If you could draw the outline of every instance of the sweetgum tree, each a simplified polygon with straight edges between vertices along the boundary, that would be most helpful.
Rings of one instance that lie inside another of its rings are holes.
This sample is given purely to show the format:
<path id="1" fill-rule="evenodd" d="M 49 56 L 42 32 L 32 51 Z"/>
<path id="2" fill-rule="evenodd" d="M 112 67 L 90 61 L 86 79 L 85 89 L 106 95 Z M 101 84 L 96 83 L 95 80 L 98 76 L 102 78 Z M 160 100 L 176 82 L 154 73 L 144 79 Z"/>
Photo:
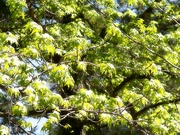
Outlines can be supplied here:
<path id="1" fill-rule="evenodd" d="M 76 135 L 81 134 L 97 134 L 101 135 L 108 134 L 112 135 L 119 134 L 133 134 L 144 135 L 151 134 L 172 135 L 180 132 L 180 56 L 180 2 L 177 0 L 120 0 L 116 1 L 112 0 L 1 0 L 0 3 L 0 101 L 0 115 L 1 119 L 0 134 L 4 135 L 13 134 L 36 134 L 35 127 L 32 126 L 32 122 L 27 121 L 27 118 L 37 118 L 40 122 L 42 117 L 48 119 L 43 123 L 42 132 L 49 134 L 72 134 Z"/>

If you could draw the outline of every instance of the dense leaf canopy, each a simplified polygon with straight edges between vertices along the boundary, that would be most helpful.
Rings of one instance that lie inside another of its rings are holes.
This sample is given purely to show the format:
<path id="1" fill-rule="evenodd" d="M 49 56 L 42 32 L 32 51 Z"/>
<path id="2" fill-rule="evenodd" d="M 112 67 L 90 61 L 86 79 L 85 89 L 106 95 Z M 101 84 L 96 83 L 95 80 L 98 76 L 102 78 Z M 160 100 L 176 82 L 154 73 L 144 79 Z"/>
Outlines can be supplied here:
<path id="1" fill-rule="evenodd" d="M 36 134 L 36 128 L 40 121 L 43 125 L 41 133 L 45 132 L 48 134 L 61 134 L 88 135 L 95 134 L 100 135 L 109 134 L 113 135 L 117 134 L 135 134 L 139 135 L 144 134 L 151 134 L 172 135 L 180 132 L 180 33 L 180 2 L 177 0 L 120 0 L 116 1 L 112 0 L 1 0 L 0 3 L 0 106 L 0 115 L 1 119 L 0 134 L 4 135 L 15 134 Z M 33 126 L 31 121 L 27 121 L 27 118 L 38 119 L 37 126 Z M 42 117 L 46 119 L 43 123 L 41 121 Z"/>

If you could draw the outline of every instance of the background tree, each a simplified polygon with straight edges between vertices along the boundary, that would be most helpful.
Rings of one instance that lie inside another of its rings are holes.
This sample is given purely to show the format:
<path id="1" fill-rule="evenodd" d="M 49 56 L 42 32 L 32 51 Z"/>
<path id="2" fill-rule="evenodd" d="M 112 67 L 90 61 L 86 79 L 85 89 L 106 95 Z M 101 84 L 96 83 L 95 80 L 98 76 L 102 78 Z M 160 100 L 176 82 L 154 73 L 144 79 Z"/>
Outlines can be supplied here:
<path id="1" fill-rule="evenodd" d="M 2 0 L 0 4 L 0 70 L 0 102 L 1 106 L 0 111 L 1 123 L 0 130 L 0 134 L 6 135 L 11 134 L 36 134 L 36 128 L 32 126 L 32 123 L 27 121 L 28 117 L 35 118 L 40 120 L 44 117 L 48 119 L 43 123 L 42 134 L 44 130 L 49 134 L 72 134 L 76 135 L 81 134 L 113 134 L 111 135 L 120 134 L 177 134 L 180 130 L 179 96 L 180 86 L 180 49 L 179 45 L 180 41 L 180 5 L 179 1 L 163 0 L 123 0 L 121 1 L 107 0 L 12 0 Z"/>

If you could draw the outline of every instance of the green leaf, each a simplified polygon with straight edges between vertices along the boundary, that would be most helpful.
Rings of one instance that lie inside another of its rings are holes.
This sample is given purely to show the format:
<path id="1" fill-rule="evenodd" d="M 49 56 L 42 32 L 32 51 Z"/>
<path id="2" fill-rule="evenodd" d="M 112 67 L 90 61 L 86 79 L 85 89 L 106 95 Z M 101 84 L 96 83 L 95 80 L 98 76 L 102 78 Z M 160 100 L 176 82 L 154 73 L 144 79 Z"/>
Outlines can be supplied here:
<path id="1" fill-rule="evenodd" d="M 9 42 L 11 43 L 9 44 L 16 44 L 17 46 L 18 42 L 17 39 L 14 37 L 7 37 L 6 41 Z"/>
<path id="2" fill-rule="evenodd" d="M 37 33 L 41 33 L 43 30 L 41 26 L 35 22 L 31 21 L 33 22 L 28 22 L 25 26 L 26 29 L 31 31 L 31 34 Z"/>
<path id="3" fill-rule="evenodd" d="M 10 135 L 10 130 L 7 126 L 3 125 L 1 125 L 0 128 L 0 134 L 3 135 Z"/>
<path id="4" fill-rule="evenodd" d="M 24 94 L 25 92 L 28 96 L 29 95 L 35 92 L 35 90 L 30 86 L 29 86 L 24 90 Z"/>
<path id="5" fill-rule="evenodd" d="M 100 65 L 99 63 L 100 71 L 103 75 L 104 74 L 111 76 L 113 76 L 114 73 L 115 75 L 116 71 L 116 70 L 113 64 L 109 63 L 101 63 Z"/>
<path id="6" fill-rule="evenodd" d="M 126 15 L 127 15 L 131 17 L 136 17 L 138 15 L 136 13 L 129 9 L 127 9 L 127 11 L 123 14 Z"/>
<path id="7" fill-rule="evenodd" d="M 129 5 L 137 5 L 137 1 L 139 0 L 125 0 L 127 1 Z"/>
<path id="8" fill-rule="evenodd" d="M 33 125 L 32 124 L 31 122 L 27 122 L 23 120 L 18 120 L 18 124 L 23 127 L 28 128 L 29 128 Z"/>
<path id="9" fill-rule="evenodd" d="M 86 111 L 82 110 L 78 110 L 78 114 L 77 112 L 76 117 L 82 120 L 83 119 L 85 119 L 83 118 L 88 116 L 88 113 Z"/>
<path id="10" fill-rule="evenodd" d="M 123 110 L 122 113 L 123 118 L 127 119 L 128 120 L 132 120 L 132 117 L 127 111 Z"/>
<path id="11" fill-rule="evenodd" d="M 74 81 L 72 77 L 67 77 L 65 80 L 65 85 L 69 87 L 74 87 Z"/>
<path id="12" fill-rule="evenodd" d="M 19 88 L 11 88 L 8 90 L 8 94 L 11 96 L 15 95 L 13 96 L 18 97 L 20 94 Z"/>
<path id="13" fill-rule="evenodd" d="M 106 124 L 111 125 L 112 120 L 112 116 L 110 114 L 102 113 L 101 115 L 100 113 L 99 119 L 101 120 L 99 120 L 101 124 Z"/>
<path id="14" fill-rule="evenodd" d="M 19 116 L 23 116 L 27 115 L 27 107 L 22 104 L 21 102 L 17 102 L 14 106 L 13 104 L 12 110 L 12 114 L 15 115 Z"/>
<path id="15" fill-rule="evenodd" d="M 82 62 L 78 62 L 78 64 L 77 68 L 85 72 L 86 70 L 87 64 L 85 62 L 81 61 Z"/>

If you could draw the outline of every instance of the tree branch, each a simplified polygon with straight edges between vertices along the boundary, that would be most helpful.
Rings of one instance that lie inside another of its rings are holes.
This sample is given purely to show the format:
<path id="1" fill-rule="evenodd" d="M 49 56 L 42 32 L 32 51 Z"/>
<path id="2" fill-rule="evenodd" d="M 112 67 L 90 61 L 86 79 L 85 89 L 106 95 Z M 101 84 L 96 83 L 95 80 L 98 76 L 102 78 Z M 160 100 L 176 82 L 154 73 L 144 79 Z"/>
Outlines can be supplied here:
<path id="1" fill-rule="evenodd" d="M 29 15 L 32 19 L 33 21 L 40 25 L 43 29 L 43 31 L 46 31 L 45 26 L 43 26 L 39 20 L 37 18 L 32 7 L 32 5 L 31 0 L 26 0 L 26 3 L 29 11 Z"/>
<path id="2" fill-rule="evenodd" d="M 177 20 L 171 16 L 167 16 L 179 26 L 177 27 L 180 27 L 180 23 L 177 21 L 179 20 Z M 165 15 L 165 11 L 159 6 L 157 6 L 161 12 L 163 12 Z"/>
<path id="3" fill-rule="evenodd" d="M 180 101 L 180 98 L 175 99 L 166 101 L 159 102 L 154 104 L 151 104 L 146 106 L 135 114 L 135 116 L 136 118 L 141 115 L 148 111 L 148 110 L 159 107 L 160 105 L 164 105 L 172 103 L 176 104 L 176 103 Z"/>
<path id="4" fill-rule="evenodd" d="M 15 122 L 11 120 L 10 121 L 13 125 L 18 127 L 20 129 L 25 133 L 28 135 L 32 134 L 31 133 L 25 130 L 25 129 Z"/>
<path id="5" fill-rule="evenodd" d="M 3 85 L 4 84 L 0 84 L 0 89 L 4 91 L 7 91 L 8 89 L 8 87 Z"/>
<path id="6" fill-rule="evenodd" d="M 150 76 L 146 75 L 141 75 L 133 74 L 123 80 L 123 82 L 122 82 L 117 86 L 114 88 L 112 95 L 114 97 L 116 97 L 120 91 L 121 90 L 123 89 L 126 84 L 134 80 L 143 79 L 150 79 Z"/>

